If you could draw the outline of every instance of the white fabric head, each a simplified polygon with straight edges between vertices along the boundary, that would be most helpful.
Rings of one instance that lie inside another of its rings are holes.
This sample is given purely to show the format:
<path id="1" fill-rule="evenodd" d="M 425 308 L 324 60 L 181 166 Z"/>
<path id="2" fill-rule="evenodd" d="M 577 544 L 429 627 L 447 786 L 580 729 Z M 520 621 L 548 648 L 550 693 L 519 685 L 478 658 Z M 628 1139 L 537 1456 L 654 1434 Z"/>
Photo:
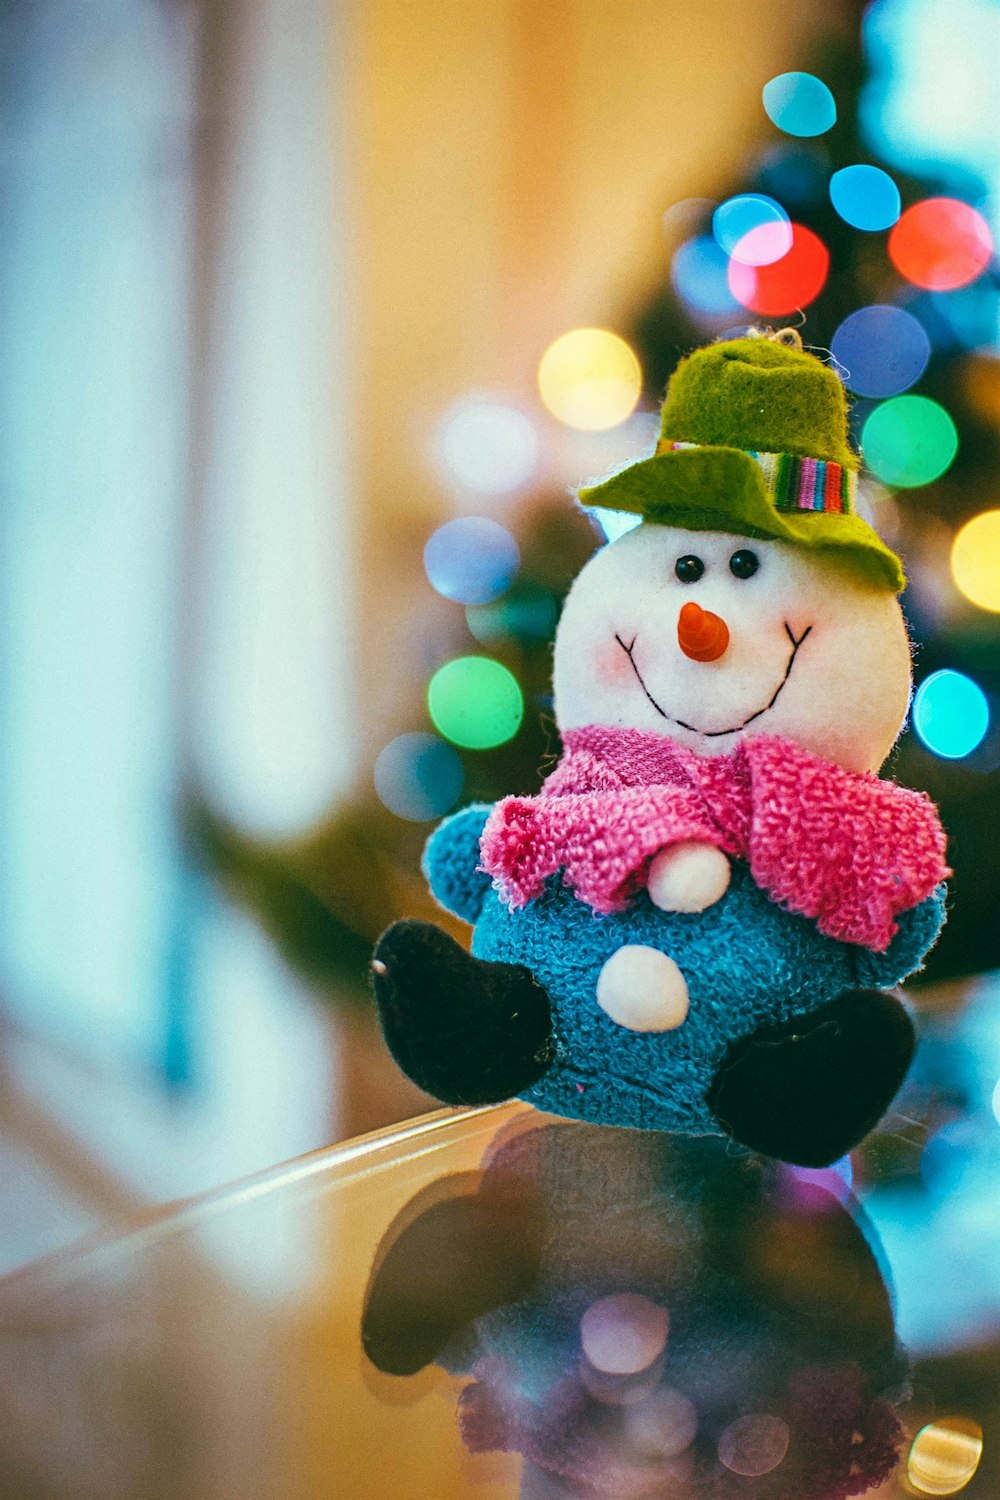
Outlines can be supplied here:
<path id="1" fill-rule="evenodd" d="M 791 738 L 813 754 L 857 772 L 880 768 L 905 722 L 911 689 L 910 652 L 901 610 L 894 595 L 873 585 L 835 551 L 814 550 L 718 532 L 686 530 L 647 522 L 598 552 L 580 573 L 568 596 L 556 635 L 554 673 L 555 710 L 560 729 L 600 724 L 659 732 L 702 754 L 727 753 L 745 736 L 767 733 Z M 677 618 L 688 601 L 723 619 L 730 637 L 723 655 L 712 661 L 694 660 L 680 648 Z"/>

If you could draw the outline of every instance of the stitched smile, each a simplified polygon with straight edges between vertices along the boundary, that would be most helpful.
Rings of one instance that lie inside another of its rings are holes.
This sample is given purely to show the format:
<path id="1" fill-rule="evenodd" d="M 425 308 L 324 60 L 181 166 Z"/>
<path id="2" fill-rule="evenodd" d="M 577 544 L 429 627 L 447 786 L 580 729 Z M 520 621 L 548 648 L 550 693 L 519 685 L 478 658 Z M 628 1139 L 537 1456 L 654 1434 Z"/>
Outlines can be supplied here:
<path id="1" fill-rule="evenodd" d="M 788 624 L 784 621 L 784 628 L 792 647 L 783 675 L 769 701 L 737 725 L 726 729 L 710 731 L 701 730 L 666 712 L 649 691 L 635 662 L 633 654 L 637 635 L 628 646 L 616 632 L 615 639 L 628 657 L 636 677 L 646 697 L 660 716 L 692 732 L 707 738 L 720 737 L 738 733 L 773 707 L 789 677 L 799 648 L 812 630 L 810 624 L 797 640 Z"/>

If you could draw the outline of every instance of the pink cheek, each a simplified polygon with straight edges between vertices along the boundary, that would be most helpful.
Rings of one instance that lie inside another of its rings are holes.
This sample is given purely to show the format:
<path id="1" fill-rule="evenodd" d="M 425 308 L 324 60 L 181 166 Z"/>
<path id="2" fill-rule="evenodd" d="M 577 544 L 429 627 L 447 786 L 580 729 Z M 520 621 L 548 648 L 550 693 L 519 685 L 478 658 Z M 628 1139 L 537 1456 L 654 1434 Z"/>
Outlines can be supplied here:
<path id="1" fill-rule="evenodd" d="M 628 656 L 618 642 L 613 640 L 609 643 L 603 643 L 596 649 L 593 660 L 595 674 L 601 680 L 613 685 L 624 682 L 631 674 L 632 669 Z"/>

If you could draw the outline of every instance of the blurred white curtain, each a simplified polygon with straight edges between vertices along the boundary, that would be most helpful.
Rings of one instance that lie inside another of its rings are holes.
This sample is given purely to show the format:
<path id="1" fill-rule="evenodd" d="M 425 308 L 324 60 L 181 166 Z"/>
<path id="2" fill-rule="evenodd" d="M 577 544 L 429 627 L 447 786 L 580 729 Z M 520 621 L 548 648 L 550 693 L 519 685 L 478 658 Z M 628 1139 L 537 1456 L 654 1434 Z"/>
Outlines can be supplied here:
<path id="1" fill-rule="evenodd" d="M 73 1131 L 155 1198 L 192 1191 L 323 1143 L 330 1133 L 332 1074 L 328 1023 L 247 918 L 221 903 L 190 868 L 176 828 L 177 796 L 195 782 L 224 814 L 261 835 L 300 831 L 352 781 L 355 742 L 346 325 L 336 9 L 314 0 L 18 0 L 0 12 L 0 912 L 0 1007 L 31 1037 L 57 1042 L 63 1058 L 11 1040 L 7 1064 Z M 196 1085 L 170 1109 L 147 1086 L 157 1075 Z M 71 1066 L 78 1055 L 101 1065 L 93 1078 Z"/>
<path id="2" fill-rule="evenodd" d="M 357 708 L 353 675 L 353 538 L 348 431 L 353 394 L 347 340 L 346 224 L 337 39 L 332 32 L 338 9 L 321 0 L 224 0 L 206 8 L 203 90 L 208 151 L 201 179 L 199 316 L 194 331 L 196 381 L 194 483 L 198 509 L 188 745 L 197 780 L 219 810 L 253 832 L 271 836 L 301 832 L 349 788 L 354 774 Z"/>
<path id="3" fill-rule="evenodd" d="M 163 1048 L 177 906 L 178 855 L 172 820 L 177 732 L 174 685 L 178 562 L 186 464 L 187 336 L 193 65 L 191 11 L 123 0 L 22 0 L 3 9 L 0 153 L 0 905 L 0 961 L 4 1006 L 22 1020 L 99 1052 L 151 1054 Z"/>

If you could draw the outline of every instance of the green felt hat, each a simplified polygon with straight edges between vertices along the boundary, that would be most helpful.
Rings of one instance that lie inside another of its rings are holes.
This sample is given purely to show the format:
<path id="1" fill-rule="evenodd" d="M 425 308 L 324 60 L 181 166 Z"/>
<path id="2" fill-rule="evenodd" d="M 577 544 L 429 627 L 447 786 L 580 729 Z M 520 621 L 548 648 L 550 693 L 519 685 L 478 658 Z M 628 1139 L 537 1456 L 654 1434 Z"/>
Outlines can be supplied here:
<path id="1" fill-rule="evenodd" d="M 696 530 L 715 530 L 839 551 L 883 586 L 900 593 L 906 584 L 901 561 L 854 508 L 859 459 L 849 446 L 846 392 L 833 369 L 802 349 L 797 333 L 787 329 L 780 335 L 736 338 L 699 349 L 680 363 L 672 376 L 662 410 L 661 435 L 656 454 L 579 493 L 582 504 L 637 513 L 650 521 Z"/>

